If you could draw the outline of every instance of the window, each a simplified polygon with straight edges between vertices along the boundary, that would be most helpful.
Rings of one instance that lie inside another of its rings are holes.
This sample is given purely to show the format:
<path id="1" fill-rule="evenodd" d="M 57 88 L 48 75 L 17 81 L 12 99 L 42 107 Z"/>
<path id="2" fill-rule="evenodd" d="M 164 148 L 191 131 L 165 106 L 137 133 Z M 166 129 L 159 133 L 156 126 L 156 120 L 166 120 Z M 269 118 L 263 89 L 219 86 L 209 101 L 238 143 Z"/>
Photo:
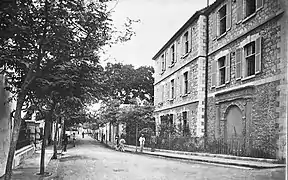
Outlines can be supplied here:
<path id="1" fill-rule="evenodd" d="M 173 125 L 173 114 L 168 114 L 168 123 L 170 126 Z"/>
<path id="2" fill-rule="evenodd" d="M 171 48 L 171 64 L 172 66 L 175 62 L 175 45 L 172 45 Z"/>
<path id="3" fill-rule="evenodd" d="M 174 80 L 173 78 L 171 81 L 171 98 L 173 99 L 175 96 L 174 92 L 175 88 L 174 85 L 175 87 Z"/>
<path id="4" fill-rule="evenodd" d="M 183 124 L 183 133 L 184 135 L 188 134 L 189 131 L 189 127 L 187 121 L 187 112 L 185 111 L 186 112 L 182 112 Z"/>
<path id="5" fill-rule="evenodd" d="M 245 17 L 247 17 L 251 15 L 256 12 L 256 0 L 247 0 L 245 1 L 246 3 L 246 7 L 245 5 L 246 12 L 245 13 Z"/>
<path id="6" fill-rule="evenodd" d="M 188 72 L 185 72 L 184 75 L 184 94 L 187 94 L 188 92 Z"/>
<path id="7" fill-rule="evenodd" d="M 218 14 L 219 12 L 219 31 L 220 35 L 226 32 L 226 21 L 227 9 L 225 4 L 219 11 Z"/>
<path id="8" fill-rule="evenodd" d="M 165 66 L 166 62 L 165 64 L 165 58 L 164 53 L 161 57 L 161 68 L 162 72 L 165 71 Z"/>
<path id="9" fill-rule="evenodd" d="M 187 31 L 184 35 L 184 54 L 187 54 L 189 50 L 189 40 L 188 33 Z"/>
<path id="10" fill-rule="evenodd" d="M 255 42 L 252 42 L 248 44 L 244 47 L 245 54 L 246 66 L 247 64 L 246 69 L 246 76 L 250 76 L 255 74 Z"/>
<path id="11" fill-rule="evenodd" d="M 221 57 L 218 61 L 219 73 L 219 83 L 220 85 L 225 84 L 225 73 L 226 69 L 225 62 L 225 56 Z"/>

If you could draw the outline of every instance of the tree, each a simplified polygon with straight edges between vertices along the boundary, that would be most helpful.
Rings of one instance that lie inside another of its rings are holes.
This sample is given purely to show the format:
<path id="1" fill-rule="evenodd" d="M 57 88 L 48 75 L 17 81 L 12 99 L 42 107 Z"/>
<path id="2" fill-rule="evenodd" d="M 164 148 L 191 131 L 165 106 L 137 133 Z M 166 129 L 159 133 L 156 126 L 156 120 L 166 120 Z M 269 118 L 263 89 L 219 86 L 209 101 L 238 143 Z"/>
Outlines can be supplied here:
<path id="1" fill-rule="evenodd" d="M 0 17 L 1 21 L 0 26 L 0 48 L 1 52 L 0 61 L 0 66 L 5 68 L 1 73 L 5 73 L 7 79 L 8 85 L 6 89 L 10 91 L 16 101 L 16 108 L 14 118 L 14 125 L 5 174 L 5 179 L 11 179 L 12 168 L 12 164 L 21 123 L 21 115 L 23 107 L 28 107 L 32 104 L 27 98 L 35 82 L 42 78 L 46 72 L 57 66 L 61 69 L 61 65 L 71 62 L 71 67 L 77 64 L 84 62 L 88 64 L 97 64 L 99 59 L 98 53 L 102 46 L 108 44 L 111 39 L 111 25 L 109 17 L 109 13 L 107 13 L 105 4 L 101 3 L 85 3 L 85 1 L 71 0 L 68 1 L 64 0 L 60 1 L 56 0 L 15 0 L 8 4 L 0 6 Z"/>
<path id="2" fill-rule="evenodd" d="M 105 68 L 106 82 L 109 86 L 108 92 L 110 97 L 114 99 L 119 99 L 122 103 L 126 104 L 130 104 L 130 100 L 137 98 L 148 101 L 148 102 L 152 103 L 154 98 L 154 91 L 153 86 L 154 80 L 153 75 L 154 71 L 153 67 L 149 66 L 142 66 L 136 69 L 132 65 L 128 65 L 120 63 L 113 64 L 108 62 Z"/>

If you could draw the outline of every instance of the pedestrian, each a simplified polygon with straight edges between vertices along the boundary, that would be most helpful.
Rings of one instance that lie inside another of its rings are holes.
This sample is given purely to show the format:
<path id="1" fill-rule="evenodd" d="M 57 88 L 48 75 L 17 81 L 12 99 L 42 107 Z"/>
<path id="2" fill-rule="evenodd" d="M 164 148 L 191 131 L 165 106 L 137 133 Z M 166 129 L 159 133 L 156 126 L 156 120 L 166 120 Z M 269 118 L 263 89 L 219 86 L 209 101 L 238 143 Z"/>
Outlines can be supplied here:
<path id="1" fill-rule="evenodd" d="M 73 136 L 73 147 L 77 146 L 75 145 L 76 141 L 76 136 L 74 131 Z"/>
<path id="2" fill-rule="evenodd" d="M 141 134 L 141 135 L 140 139 L 139 137 L 140 149 L 141 154 L 143 152 L 144 142 L 145 144 L 145 139 L 144 134 Z"/>
<path id="3" fill-rule="evenodd" d="M 67 134 L 64 134 L 63 139 L 63 151 L 66 152 L 67 150 L 68 138 Z"/>
<path id="4" fill-rule="evenodd" d="M 82 132 L 82 138 L 84 138 L 84 134 L 86 133 Z"/>
<path id="5" fill-rule="evenodd" d="M 118 133 L 115 137 L 116 143 L 116 147 L 119 147 L 119 137 Z"/>
<path id="6" fill-rule="evenodd" d="M 125 144 L 126 142 L 123 136 L 121 136 L 121 138 L 119 142 L 119 147 L 120 151 L 124 152 L 125 150 Z"/>
<path id="7" fill-rule="evenodd" d="M 156 143 L 156 137 L 155 132 L 153 132 L 151 138 L 151 152 L 154 152 L 155 151 Z"/>

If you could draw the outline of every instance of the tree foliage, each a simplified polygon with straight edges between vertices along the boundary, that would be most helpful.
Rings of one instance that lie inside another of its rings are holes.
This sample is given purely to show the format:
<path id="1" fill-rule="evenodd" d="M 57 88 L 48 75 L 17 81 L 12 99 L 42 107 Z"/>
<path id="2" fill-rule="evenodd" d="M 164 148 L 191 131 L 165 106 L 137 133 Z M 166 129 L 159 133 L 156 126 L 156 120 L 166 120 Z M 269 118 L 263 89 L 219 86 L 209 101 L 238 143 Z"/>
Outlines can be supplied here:
<path id="1" fill-rule="evenodd" d="M 106 81 L 109 86 L 108 92 L 110 97 L 114 99 L 119 99 L 122 103 L 129 104 L 131 99 L 138 98 L 142 100 L 145 100 L 151 103 L 153 102 L 154 94 L 153 86 L 154 80 L 153 75 L 154 71 L 153 67 L 149 66 L 142 66 L 135 69 L 134 66 L 120 63 L 111 64 L 113 63 L 107 63 L 105 69 Z"/>

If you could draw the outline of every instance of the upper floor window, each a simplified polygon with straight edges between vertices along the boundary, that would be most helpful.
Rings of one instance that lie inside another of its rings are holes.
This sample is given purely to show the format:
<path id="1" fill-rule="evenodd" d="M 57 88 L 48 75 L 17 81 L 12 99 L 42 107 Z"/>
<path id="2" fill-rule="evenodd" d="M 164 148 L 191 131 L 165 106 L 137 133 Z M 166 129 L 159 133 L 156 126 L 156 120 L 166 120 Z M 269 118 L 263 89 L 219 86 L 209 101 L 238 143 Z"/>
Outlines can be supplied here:
<path id="1" fill-rule="evenodd" d="M 245 5 L 246 12 L 245 13 L 245 17 L 247 17 L 251 15 L 256 12 L 256 0 L 247 0 L 245 1 L 246 3 L 246 7 Z"/>
<path id="2" fill-rule="evenodd" d="M 224 5 L 219 11 L 219 31 L 220 35 L 226 32 L 226 20 L 227 12 L 226 5 Z"/>
<path id="3" fill-rule="evenodd" d="M 219 83 L 220 85 L 225 84 L 225 80 L 226 80 L 225 78 L 226 68 L 225 64 L 226 66 L 225 61 L 225 56 L 221 57 L 218 61 L 219 73 Z"/>
<path id="4" fill-rule="evenodd" d="M 240 48 L 236 50 L 236 79 L 239 79 L 253 76 L 254 75 L 261 72 L 261 37 L 257 37 L 253 40 L 252 40 L 245 45 L 244 47 L 240 47 Z"/>
<path id="5" fill-rule="evenodd" d="M 263 0 L 237 0 L 237 9 L 236 13 L 237 17 L 237 22 L 241 21 L 243 19 L 251 17 L 251 15 L 255 14 L 259 8 L 260 9 L 263 5 Z"/>
<path id="6" fill-rule="evenodd" d="M 231 12 L 231 0 L 227 0 L 225 4 L 219 8 L 216 12 L 212 14 L 212 25 L 211 23 L 212 29 L 212 39 L 216 38 L 224 34 L 230 29 L 232 23 Z"/>
<path id="7" fill-rule="evenodd" d="M 211 62 L 211 86 L 213 87 L 223 85 L 229 82 L 230 80 L 230 53 L 224 52 L 223 56 Z"/>
<path id="8" fill-rule="evenodd" d="M 184 54 L 187 54 L 189 51 L 189 38 L 188 33 L 187 31 L 184 35 Z"/>
<path id="9" fill-rule="evenodd" d="M 185 72 L 184 75 L 184 94 L 187 94 L 188 92 L 188 72 Z"/>
<path id="10" fill-rule="evenodd" d="M 252 42 L 248 44 L 244 47 L 245 54 L 246 68 L 246 74 L 247 72 L 246 76 L 250 76 L 255 74 L 255 42 Z"/>
<path id="11" fill-rule="evenodd" d="M 173 99 L 175 96 L 175 86 L 174 79 L 172 79 L 171 82 L 171 98 Z"/>
<path id="12" fill-rule="evenodd" d="M 171 52 L 171 64 L 172 66 L 175 62 L 175 45 L 172 45 L 170 50 Z"/>
<path id="13" fill-rule="evenodd" d="M 166 67 L 165 56 L 163 53 L 161 56 L 161 68 L 162 72 L 165 71 Z"/>

